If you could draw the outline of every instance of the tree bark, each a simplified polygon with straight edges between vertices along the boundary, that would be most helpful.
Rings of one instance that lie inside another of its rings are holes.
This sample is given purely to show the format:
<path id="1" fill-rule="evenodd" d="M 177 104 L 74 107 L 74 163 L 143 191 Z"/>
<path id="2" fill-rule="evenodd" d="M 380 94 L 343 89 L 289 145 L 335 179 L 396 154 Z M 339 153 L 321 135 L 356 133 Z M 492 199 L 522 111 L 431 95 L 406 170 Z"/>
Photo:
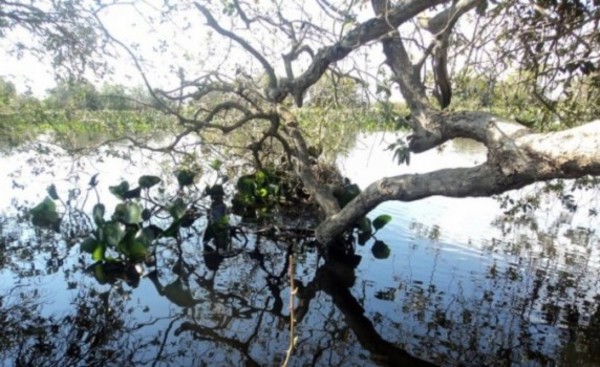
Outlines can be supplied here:
<path id="1" fill-rule="evenodd" d="M 565 131 L 546 133 L 535 133 L 520 124 L 483 112 L 439 112 L 429 102 L 419 78 L 417 65 L 412 64 L 399 33 L 395 30 L 381 40 L 386 60 L 412 113 L 411 126 L 413 134 L 409 138 L 409 150 L 414 153 L 420 153 L 439 146 L 449 140 L 456 138 L 469 138 L 484 144 L 488 150 L 486 162 L 476 167 L 468 168 L 444 169 L 424 174 L 409 174 L 382 178 L 372 183 L 353 200 L 337 213 L 328 216 L 316 229 L 317 239 L 322 243 L 328 244 L 358 220 L 383 202 L 392 200 L 411 201 L 437 195 L 452 197 L 469 197 L 488 196 L 520 188 L 531 183 L 559 178 L 575 178 L 587 175 L 600 175 L 600 119 Z M 425 28 L 436 34 L 443 34 L 446 38 L 457 19 L 478 4 L 478 0 L 462 0 L 423 23 Z M 373 9 L 378 16 L 384 18 L 389 15 L 389 0 L 372 0 Z"/>
<path id="2" fill-rule="evenodd" d="M 321 243 L 328 243 L 360 218 L 368 213 L 381 203 L 389 200 L 413 201 L 432 196 L 439 195 L 451 197 L 475 197 L 488 196 L 523 187 L 531 183 L 559 178 L 575 178 L 587 175 L 600 175 L 600 119 L 578 127 L 558 132 L 548 133 L 532 133 L 517 124 L 498 119 L 496 123 L 493 117 L 478 113 L 459 113 L 447 116 L 450 123 L 442 129 L 442 133 L 432 145 L 439 145 L 441 141 L 458 136 L 468 137 L 485 143 L 488 148 L 487 161 L 479 166 L 468 168 L 444 169 L 424 174 L 409 174 L 383 178 L 374 182 L 339 212 L 326 218 L 316 230 L 317 238 Z"/>

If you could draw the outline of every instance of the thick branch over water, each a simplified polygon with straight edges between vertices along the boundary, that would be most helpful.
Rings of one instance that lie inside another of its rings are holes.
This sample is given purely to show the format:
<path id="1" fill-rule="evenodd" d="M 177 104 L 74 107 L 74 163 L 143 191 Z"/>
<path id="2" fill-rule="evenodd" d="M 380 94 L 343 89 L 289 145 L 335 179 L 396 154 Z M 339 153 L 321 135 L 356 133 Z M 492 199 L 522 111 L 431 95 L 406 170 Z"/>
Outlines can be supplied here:
<path id="1" fill-rule="evenodd" d="M 351 224 L 383 202 L 391 200 L 412 201 L 436 195 L 452 197 L 469 197 L 488 196 L 519 188 L 535 182 L 559 178 L 575 178 L 587 175 L 600 175 L 600 119 L 576 128 L 552 133 L 524 133 L 526 129 L 516 129 L 518 125 L 504 123 L 499 126 L 507 126 L 508 130 L 503 130 L 497 125 L 493 123 L 474 125 L 477 138 L 488 145 L 488 159 L 486 163 L 472 168 L 445 169 L 423 174 L 410 174 L 383 178 L 372 183 L 358 196 L 338 213 L 327 218 L 317 229 L 317 238 L 323 243 L 327 243 L 341 233 Z M 472 137 L 472 131 L 460 135 L 461 129 L 475 121 L 457 119 L 452 126 L 460 126 L 452 134 Z M 484 135 L 482 126 L 488 126 Z"/>

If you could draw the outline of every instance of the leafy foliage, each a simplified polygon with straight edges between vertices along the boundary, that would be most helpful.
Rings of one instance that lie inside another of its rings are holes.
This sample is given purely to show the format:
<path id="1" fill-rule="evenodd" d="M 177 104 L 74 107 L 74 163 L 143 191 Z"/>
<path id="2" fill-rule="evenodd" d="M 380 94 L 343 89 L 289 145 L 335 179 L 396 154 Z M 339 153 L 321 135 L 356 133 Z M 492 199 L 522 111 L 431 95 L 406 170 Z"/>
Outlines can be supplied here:
<path id="1" fill-rule="evenodd" d="M 375 241 L 374 245 L 373 245 L 371 250 L 375 258 L 380 259 L 385 259 L 389 257 L 391 252 L 388 246 L 382 241 Z"/>
<path id="2" fill-rule="evenodd" d="M 255 171 L 255 173 L 242 176 L 237 180 L 236 187 L 237 191 L 232 200 L 232 208 L 234 213 L 239 215 L 246 220 L 251 220 L 267 216 L 279 203 L 291 200 L 293 195 L 290 187 L 290 183 L 285 180 L 279 171 L 272 169 Z"/>
<path id="3" fill-rule="evenodd" d="M 380 259 L 387 258 L 390 252 L 389 248 L 385 245 L 386 250 L 382 252 L 382 241 L 377 240 L 375 234 L 392 220 L 391 215 L 383 214 L 372 220 L 365 216 L 361 218 L 353 224 L 352 228 L 355 232 L 355 240 L 358 245 L 363 246 L 371 239 L 375 239 L 372 251 L 376 258 Z M 345 186 L 340 190 L 333 192 L 339 204 L 342 208 L 348 204 L 353 199 L 360 194 L 361 190 L 357 185 L 347 182 Z M 383 257 L 383 252 L 387 251 L 387 255 Z"/>
<path id="4" fill-rule="evenodd" d="M 105 85 L 102 92 L 97 92 L 94 86 L 86 82 L 71 84 L 59 84 L 45 99 L 38 99 L 26 94 L 18 94 L 12 83 L 0 77 L 0 148 L 9 147 L 18 147 L 34 139 L 41 134 L 50 134 L 57 143 L 68 149 L 79 150 L 88 149 L 99 141 L 109 138 L 118 138 L 148 135 L 173 128 L 169 118 L 134 101 L 144 100 L 148 96 L 142 95 L 135 97 L 132 93 L 117 86 Z M 121 90 L 121 94 L 114 94 L 113 89 Z"/>
<path id="5" fill-rule="evenodd" d="M 114 208 L 110 218 L 106 218 L 106 205 L 99 201 L 92 209 L 90 221 L 94 227 L 80 243 L 81 251 L 90 254 L 92 259 L 106 265 L 109 261 L 112 265 L 107 268 L 113 268 L 117 262 L 137 263 L 145 260 L 161 238 L 166 237 L 177 237 L 181 228 L 189 227 L 200 215 L 193 204 L 187 203 L 180 197 L 169 199 L 164 204 L 160 204 L 151 197 L 148 191 L 162 181 L 156 176 L 144 175 L 137 180 L 140 186 L 131 190 L 127 181 L 122 181 L 119 185 L 109 187 L 109 191 L 117 197 L 120 201 Z M 58 212 L 56 201 L 60 201 L 55 186 L 51 185 L 48 190 L 51 195 L 39 204 L 30 210 L 33 225 L 43 228 L 50 228 L 58 232 L 61 230 L 61 216 Z M 152 223 L 160 212 L 170 217 L 170 225 L 164 230 Z M 99 265 L 93 268 L 94 274 L 105 274 L 107 267 Z M 96 190 L 97 182 L 95 178 L 90 181 L 90 190 Z M 65 207 L 65 211 L 72 211 L 69 205 L 61 202 Z"/>
<path id="6" fill-rule="evenodd" d="M 139 178 L 138 182 L 139 186 L 145 189 L 148 189 L 156 185 L 161 182 L 160 178 L 156 176 L 144 175 Z"/>
<path id="7" fill-rule="evenodd" d="M 30 210 L 30 213 L 32 217 L 32 223 L 37 226 L 45 228 L 50 228 L 58 232 L 61 221 L 61 219 L 56 209 L 56 206 L 53 199 L 47 196 L 42 202 Z"/>
<path id="8" fill-rule="evenodd" d="M 177 181 L 181 187 L 189 186 L 193 184 L 194 182 L 194 178 L 196 177 L 196 173 L 192 171 L 187 169 L 183 169 L 176 172 Z"/>
<path id="9" fill-rule="evenodd" d="M 89 69 L 100 72 L 105 69 L 105 64 L 94 59 L 105 50 L 104 48 L 106 39 L 98 27 L 87 2 L 79 0 L 57 2 L 53 2 L 50 7 L 35 1 L 28 2 L 22 1 L 4 1 L 0 2 L 0 38 L 6 37 L 14 31 L 27 31 L 35 40 L 26 44 L 20 41 L 11 51 L 18 54 L 26 50 L 39 56 L 48 58 L 56 69 L 62 69 L 64 74 L 72 76 L 79 76 Z"/>
<path id="10" fill-rule="evenodd" d="M 388 215 L 384 214 L 385 215 L 381 215 L 374 219 L 372 223 L 373 227 L 376 231 L 380 230 L 382 228 L 392 220 L 392 217 Z"/>

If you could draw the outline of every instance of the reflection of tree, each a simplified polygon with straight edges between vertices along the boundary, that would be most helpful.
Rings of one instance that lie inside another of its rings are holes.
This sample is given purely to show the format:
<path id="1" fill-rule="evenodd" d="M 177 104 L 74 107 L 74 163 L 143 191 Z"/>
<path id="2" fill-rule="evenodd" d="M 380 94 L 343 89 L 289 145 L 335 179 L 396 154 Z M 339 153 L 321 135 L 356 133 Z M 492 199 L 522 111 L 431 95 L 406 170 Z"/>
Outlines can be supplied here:
<path id="1" fill-rule="evenodd" d="M 182 320 L 173 334 L 183 339 L 187 334 L 201 344 L 200 350 L 204 350 L 200 358 L 206 362 L 233 365 L 242 359 L 248 365 L 280 364 L 286 348 L 289 316 L 284 313 L 287 308 L 282 294 L 289 292 L 289 281 L 287 273 L 289 255 L 299 249 L 292 245 L 298 239 L 289 241 L 259 235 L 253 239 L 255 248 L 225 260 L 221 269 L 212 275 L 210 268 L 205 274 L 196 264 L 191 252 L 179 258 L 182 262 L 177 268 L 185 268 L 172 281 L 159 279 L 155 272 L 148 276 L 161 295 L 182 308 Z M 328 263 L 320 267 L 306 286 L 302 286 L 302 280 L 297 281 L 300 286 L 296 311 L 298 327 L 300 331 L 298 348 L 292 360 L 301 364 L 317 365 L 322 363 L 355 364 L 358 356 L 346 352 L 358 341 L 371 355 L 370 359 L 389 365 L 430 366 L 430 364 L 413 357 L 403 350 L 383 339 L 349 290 L 354 280 L 354 270 L 339 263 Z M 312 258 L 305 253 L 295 255 L 303 268 Z M 329 295 L 334 303 L 325 302 L 320 293 Z M 304 268 L 304 274 L 310 277 L 315 271 Z M 171 291 L 177 290 L 176 295 L 166 291 L 169 286 Z M 346 323 L 336 321 L 342 315 Z M 268 355 L 273 356 L 274 360 L 264 359 Z M 169 274 L 163 274 L 162 278 L 169 279 Z M 223 351 L 216 354 L 209 352 L 215 350 Z M 231 284 L 219 286 L 223 281 Z M 319 312 L 311 311 L 315 306 Z"/>
<path id="2" fill-rule="evenodd" d="M 346 323 L 356 336 L 362 347 L 369 351 L 373 360 L 386 365 L 399 366 L 436 366 L 428 362 L 414 357 L 406 351 L 385 340 L 376 330 L 372 321 L 364 315 L 365 310 L 351 293 L 349 289 L 354 283 L 354 271 L 343 264 L 335 262 L 329 262 L 319 268 L 314 279 L 306 287 L 302 287 L 300 304 L 301 309 L 299 314 L 303 315 L 306 310 L 301 308 L 307 308 L 311 298 L 315 296 L 317 291 L 322 291 L 331 297 L 334 304 L 344 317 Z"/>
<path id="3" fill-rule="evenodd" d="M 136 352 L 128 342 L 127 331 L 128 327 L 123 319 L 123 302 L 110 302 L 110 291 L 102 292 L 91 291 L 80 293 L 73 301 L 75 306 L 74 313 L 61 317 L 56 315 L 44 316 L 43 305 L 37 292 L 29 293 L 14 287 L 7 297 L 2 298 L 0 313 L 0 321 L 3 327 L 3 336 L 0 343 L 0 358 L 4 364 L 26 366 L 87 365 L 92 366 L 132 359 Z"/>
<path id="4" fill-rule="evenodd" d="M 444 243 L 445 235 L 432 242 L 427 227 L 415 232 L 423 238 L 417 238 L 414 245 L 408 247 L 398 268 L 406 261 L 408 267 L 397 274 L 397 285 L 393 288 L 366 286 L 373 289 L 369 294 L 381 301 L 370 300 L 374 320 L 381 320 L 381 328 L 402 334 L 400 339 L 415 354 L 451 365 L 461 363 L 474 366 L 497 366 L 512 365 L 541 366 L 550 365 L 562 357 L 562 365 L 597 365 L 597 355 L 590 352 L 598 345 L 591 342 L 590 335 L 598 336 L 599 328 L 591 326 L 594 315 L 598 313 L 598 295 L 600 291 L 595 274 L 597 270 L 597 242 L 588 230 L 572 228 L 562 232 L 554 228 L 555 235 L 544 236 L 544 242 L 527 238 L 522 231 L 515 233 L 516 244 L 508 238 L 490 241 L 490 246 L 478 253 L 468 247 L 457 256 L 450 255 L 456 247 Z M 412 274 L 423 267 L 414 266 L 425 252 L 429 258 L 432 252 L 436 255 L 429 277 L 422 274 L 417 278 Z M 547 252 L 548 244 L 557 250 L 551 253 Z M 388 306 L 376 306 L 387 301 Z M 461 260 L 466 252 L 468 260 Z M 380 308 L 388 310 L 384 315 Z"/>
<path id="5" fill-rule="evenodd" d="M 183 230 L 180 239 L 161 242 L 157 248 L 156 267 L 148 270 L 135 289 L 118 279 L 103 286 L 83 284 L 94 279 L 79 277 L 85 265 L 85 257 L 78 262 L 66 243 L 47 233 L 32 233 L 27 237 L 5 227 L 6 270 L 32 281 L 27 288 L 19 288 L 3 297 L 0 309 L 0 323 L 7 332 L 0 337 L 0 357 L 2 362 L 35 363 L 42 366 L 60 364 L 99 365 L 104 362 L 117 365 L 240 365 L 278 365 L 283 359 L 289 338 L 288 297 L 289 293 L 288 258 L 292 253 L 297 265 L 296 284 L 300 284 L 295 307 L 298 346 L 292 358 L 293 365 L 429 365 L 425 360 L 449 366 L 549 365 L 553 360 L 592 366 L 599 362 L 593 352 L 598 349 L 599 320 L 598 289 L 595 278 L 589 275 L 595 267 L 593 257 L 582 256 L 589 249 L 594 255 L 596 239 L 590 231 L 573 228 L 560 238 L 550 238 L 558 250 L 553 257 L 542 257 L 523 242 L 518 244 L 496 241 L 484 253 L 483 273 L 474 280 L 458 275 L 454 287 L 441 287 L 439 275 L 447 271 L 443 247 L 436 249 L 430 276 L 416 279 L 400 270 L 395 284 L 382 287 L 364 281 L 355 285 L 355 270 L 332 261 L 322 264 L 305 236 L 296 236 L 289 233 L 248 229 L 243 244 L 235 243 L 220 255 L 218 268 L 207 265 L 201 234 L 193 228 Z M 36 279 L 63 275 L 72 289 L 70 302 L 60 306 L 69 310 L 49 315 L 45 308 L 51 302 L 32 293 Z M 443 227 L 413 227 L 431 245 L 444 240 Z M 562 242 L 584 250 L 577 253 L 560 250 Z M 502 252 L 505 248 L 509 257 L 492 257 L 494 251 Z M 419 243 L 410 248 L 414 251 L 427 244 Z M 23 241 L 32 243 L 28 249 Z"/>

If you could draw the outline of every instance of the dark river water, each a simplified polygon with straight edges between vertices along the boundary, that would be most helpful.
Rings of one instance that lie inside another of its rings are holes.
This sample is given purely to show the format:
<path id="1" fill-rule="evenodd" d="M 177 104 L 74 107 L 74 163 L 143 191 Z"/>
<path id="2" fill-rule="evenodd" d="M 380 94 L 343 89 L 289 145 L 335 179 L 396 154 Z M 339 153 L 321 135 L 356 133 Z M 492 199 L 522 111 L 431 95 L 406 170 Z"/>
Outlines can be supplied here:
<path id="1" fill-rule="evenodd" d="M 298 234 L 277 235 L 251 227 L 228 254 L 215 263 L 202 249 L 201 237 L 193 229 L 183 231 L 180 243 L 166 241 L 157 247 L 156 263 L 137 269 L 143 274 L 139 280 L 119 279 L 101 285 L 88 268 L 93 262 L 89 255 L 80 253 L 78 240 L 31 227 L 23 209 L 43 200 L 47 185 L 54 183 L 63 198 L 74 188 L 86 186 L 92 175 L 98 173 L 100 196 L 110 201 L 106 186 L 117 184 L 121 178 L 135 180 L 142 174 L 160 174 L 172 164 L 172 158 L 122 149 L 128 160 L 105 153 L 78 159 L 55 155 L 57 148 L 43 145 L 34 151 L 8 153 L 0 157 L 0 365 L 9 366 L 282 366 L 292 337 L 297 341 L 287 363 L 291 366 L 600 366 L 600 248 L 598 242 L 597 191 L 567 190 L 567 194 L 541 193 L 542 187 L 531 187 L 509 194 L 513 204 L 527 198 L 540 208 L 505 215 L 500 200 L 489 198 L 454 199 L 435 197 L 411 203 L 389 202 L 378 207 L 369 217 L 390 214 L 393 220 L 375 236 L 391 248 L 386 259 L 375 258 L 370 242 L 355 249 L 361 259 L 356 269 L 322 260 L 313 247 Z M 410 166 L 396 166 L 385 148 L 393 137 L 377 134 L 361 137 L 355 147 L 337 162 L 345 175 L 362 187 L 380 176 L 478 164 L 486 157 L 482 148 L 467 141 L 453 142 L 443 149 L 413 157 Z M 290 268 L 297 292 L 290 294 Z M 564 203 L 578 206 L 574 213 Z M 295 319 L 291 334 L 290 311 Z M 93 199 L 84 208 L 91 209 Z"/>

